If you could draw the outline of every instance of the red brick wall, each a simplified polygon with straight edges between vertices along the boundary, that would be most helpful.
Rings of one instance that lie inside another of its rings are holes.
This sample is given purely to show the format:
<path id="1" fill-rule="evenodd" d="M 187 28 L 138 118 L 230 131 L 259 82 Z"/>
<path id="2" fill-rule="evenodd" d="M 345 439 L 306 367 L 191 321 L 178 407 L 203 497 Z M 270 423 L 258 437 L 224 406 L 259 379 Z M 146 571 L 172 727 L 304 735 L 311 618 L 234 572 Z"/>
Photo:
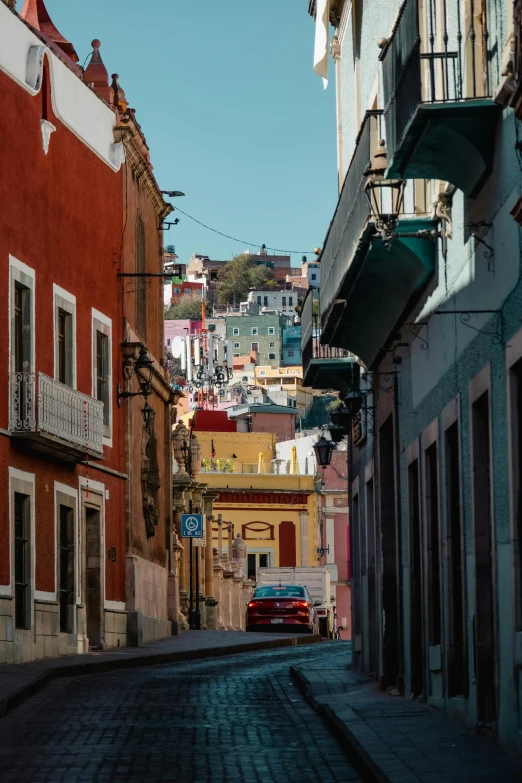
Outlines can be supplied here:
<path id="1" fill-rule="evenodd" d="M 295 415 L 287 414 L 263 413 L 254 413 L 252 416 L 252 431 L 262 433 L 272 433 L 276 435 L 277 442 L 280 442 L 293 439 L 295 436 Z"/>

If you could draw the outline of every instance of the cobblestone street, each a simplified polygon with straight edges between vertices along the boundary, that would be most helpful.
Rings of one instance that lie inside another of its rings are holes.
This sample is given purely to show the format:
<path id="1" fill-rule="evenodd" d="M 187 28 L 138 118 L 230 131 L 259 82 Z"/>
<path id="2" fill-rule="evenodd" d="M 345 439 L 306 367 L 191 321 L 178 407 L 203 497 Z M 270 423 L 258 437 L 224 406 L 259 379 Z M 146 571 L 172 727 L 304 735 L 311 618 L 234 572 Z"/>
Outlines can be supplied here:
<path id="1" fill-rule="evenodd" d="M 0 721 L 0 778 L 3 783 L 107 783 L 168 783 L 241 783 L 246 780 L 261 783 L 289 783 L 309 781 L 320 783 L 348 783 L 359 779 L 338 744 L 292 682 L 288 667 L 317 662 L 346 660 L 347 645 L 326 643 L 298 649 L 248 653 L 221 659 L 153 667 L 56 681 Z"/>

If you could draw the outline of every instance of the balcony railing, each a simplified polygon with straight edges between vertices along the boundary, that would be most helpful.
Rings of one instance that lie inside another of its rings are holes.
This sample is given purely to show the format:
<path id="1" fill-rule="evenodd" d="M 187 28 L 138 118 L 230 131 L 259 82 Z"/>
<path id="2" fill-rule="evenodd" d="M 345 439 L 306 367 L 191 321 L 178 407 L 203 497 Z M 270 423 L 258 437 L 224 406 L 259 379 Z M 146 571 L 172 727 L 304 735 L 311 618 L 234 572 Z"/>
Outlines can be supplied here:
<path id="1" fill-rule="evenodd" d="M 321 257 L 321 315 L 327 313 L 337 296 L 345 271 L 344 265 L 338 263 L 338 258 L 351 258 L 361 235 L 364 226 L 370 215 L 369 201 L 364 196 L 363 190 L 366 179 L 365 172 L 370 168 L 371 158 L 371 140 L 378 137 L 378 124 L 381 110 L 367 111 L 356 141 L 355 151 L 345 178 L 335 213 L 330 225 Z"/>
<path id="2" fill-rule="evenodd" d="M 460 183 L 438 171 L 437 161 L 440 151 L 431 138 L 425 139 L 432 153 L 432 170 L 424 163 L 424 169 L 415 168 L 415 144 L 422 135 L 421 129 L 428 123 L 455 124 L 457 116 L 455 109 L 460 114 L 458 132 L 466 137 L 467 129 L 461 125 L 467 120 L 461 109 L 465 106 L 472 127 L 484 119 L 472 115 L 473 110 L 481 110 L 479 104 L 492 95 L 488 19 L 487 3 L 480 0 L 443 0 L 426 0 L 421 4 L 419 0 L 404 0 L 391 35 L 381 53 L 386 127 L 386 143 L 391 176 L 447 178 L 459 187 Z M 445 138 L 441 150 L 446 156 L 461 155 L 455 148 L 455 142 L 450 149 Z M 417 112 L 420 106 L 432 111 L 421 122 Z M 420 124 L 412 138 L 408 138 L 414 119 Z M 489 100 L 489 109 L 495 108 Z"/>
<path id="3" fill-rule="evenodd" d="M 309 470 L 307 473 L 306 466 L 294 463 L 290 460 L 277 460 L 260 463 L 247 463 L 231 459 L 219 459 L 213 460 L 204 459 L 202 464 L 201 473 L 208 474 L 216 474 L 229 475 L 233 474 L 246 475 L 258 474 L 269 475 L 307 475 L 313 472 L 312 460 L 309 461 Z"/>
<path id="4" fill-rule="evenodd" d="M 522 120 L 522 0 L 515 0 L 513 10 L 514 47 L 513 70 L 514 91 L 511 99 L 511 103 L 519 120 Z"/>
<path id="5" fill-rule="evenodd" d="M 313 312 L 314 306 L 318 301 L 314 296 L 315 289 L 310 289 L 303 304 L 303 308 L 301 313 L 303 384 L 317 389 L 326 388 L 342 388 L 344 369 L 341 362 L 335 363 L 334 360 L 356 359 L 354 355 L 346 349 L 321 344 L 321 329 L 319 316 Z M 323 360 L 318 363 L 312 360 Z M 326 386 L 318 385 L 324 383 L 328 384 Z"/>
<path id="6" fill-rule="evenodd" d="M 42 373 L 15 372 L 10 375 L 10 394 L 9 429 L 11 434 L 17 436 L 51 436 L 59 441 L 57 451 L 70 445 L 72 451 L 65 456 L 71 457 L 75 454 L 95 456 L 103 454 L 103 403 L 49 377 Z M 44 446 L 48 451 L 51 447 L 47 441 Z"/>

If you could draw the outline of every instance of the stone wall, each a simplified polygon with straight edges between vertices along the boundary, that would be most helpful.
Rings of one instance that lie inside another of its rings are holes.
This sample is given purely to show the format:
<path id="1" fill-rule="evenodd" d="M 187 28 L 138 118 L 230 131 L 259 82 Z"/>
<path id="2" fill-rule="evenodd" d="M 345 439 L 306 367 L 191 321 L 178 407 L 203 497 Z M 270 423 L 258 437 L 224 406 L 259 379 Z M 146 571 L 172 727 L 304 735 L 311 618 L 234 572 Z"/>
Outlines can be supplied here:
<path id="1" fill-rule="evenodd" d="M 128 610 L 138 612 L 148 617 L 164 620 L 168 619 L 167 611 L 168 601 L 168 573 L 165 567 L 158 565 L 132 554 L 127 556 L 126 565 L 126 584 L 127 606 Z"/>
<path id="2" fill-rule="evenodd" d="M 207 627 L 212 627 L 222 630 L 246 630 L 246 606 L 253 593 L 254 584 L 246 579 L 238 563 L 233 561 L 229 562 L 226 555 L 219 556 L 216 549 L 214 552 L 214 595 L 217 603 L 213 608 L 214 616 L 211 620 L 207 606 Z"/>
<path id="3" fill-rule="evenodd" d="M 0 598 L 0 664 L 23 663 L 29 662 L 39 659 L 84 652 L 83 638 L 81 632 L 69 634 L 60 632 L 59 623 L 59 607 L 57 603 L 34 601 L 33 625 L 31 629 L 15 629 L 14 614 L 14 600 L 6 598 Z M 77 627 L 81 629 L 81 611 L 77 609 Z"/>
<path id="4" fill-rule="evenodd" d="M 104 615 L 104 634 L 105 642 L 107 647 L 123 647 L 127 646 L 127 612 L 118 612 L 105 610 Z"/>

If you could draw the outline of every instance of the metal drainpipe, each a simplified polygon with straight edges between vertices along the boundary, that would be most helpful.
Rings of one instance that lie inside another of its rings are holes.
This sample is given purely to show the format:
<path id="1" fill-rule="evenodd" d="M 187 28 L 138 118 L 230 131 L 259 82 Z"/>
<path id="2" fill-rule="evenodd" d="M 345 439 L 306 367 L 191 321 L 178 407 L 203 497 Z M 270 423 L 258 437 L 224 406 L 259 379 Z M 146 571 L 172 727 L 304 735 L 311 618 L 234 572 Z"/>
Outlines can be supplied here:
<path id="1" fill-rule="evenodd" d="M 402 565 L 402 540 L 401 517 L 401 482 L 400 459 L 400 440 L 399 417 L 399 400 L 398 373 L 396 370 L 394 376 L 394 407 L 395 429 L 395 445 L 397 509 L 396 508 L 397 540 L 398 582 L 398 642 L 399 646 L 398 653 L 398 680 L 397 685 L 401 692 L 404 693 L 404 654 L 403 625 L 403 608 L 402 604 L 403 592 Z"/>

